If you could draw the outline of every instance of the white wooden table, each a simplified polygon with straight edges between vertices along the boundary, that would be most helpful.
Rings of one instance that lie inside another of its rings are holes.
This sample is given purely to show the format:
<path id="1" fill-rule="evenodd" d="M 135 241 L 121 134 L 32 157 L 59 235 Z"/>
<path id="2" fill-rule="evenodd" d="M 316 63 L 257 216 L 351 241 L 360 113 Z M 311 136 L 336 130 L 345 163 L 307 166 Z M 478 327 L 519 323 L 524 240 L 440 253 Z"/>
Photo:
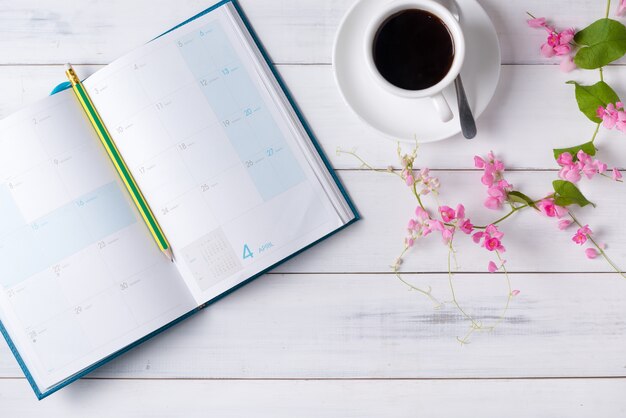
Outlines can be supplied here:
<path id="1" fill-rule="evenodd" d="M 355 159 L 335 156 L 334 149 L 358 147 L 359 153 L 379 168 L 394 162 L 394 146 L 363 125 L 342 102 L 333 80 L 330 59 L 332 41 L 339 22 L 354 0 L 240 0 L 244 8 L 363 215 L 364 220 L 169 331 L 42 402 L 37 402 L 4 342 L 0 347 L 0 417 L 232 416 L 311 417 L 449 417 L 453 416 L 508 417 L 620 417 L 626 414 L 626 286 L 602 261 L 588 261 L 563 233 L 535 214 L 525 212 L 504 226 L 514 287 L 522 291 L 496 332 L 476 336 L 471 344 L 461 347 L 454 338 L 466 331 L 468 324 L 451 306 L 437 312 L 426 299 L 409 290 L 390 274 L 389 265 L 402 246 L 403 228 L 415 205 L 395 178 L 360 170 Z M 503 52 L 502 76 L 496 97 L 479 122 L 479 136 L 471 143 L 459 137 L 421 148 L 420 164 L 435 168 L 444 185 L 442 200 L 452 204 L 467 202 L 469 212 L 481 208 L 483 191 L 471 157 L 494 149 L 513 170 L 510 180 L 535 196 L 547 192 L 556 171 L 550 148 L 585 142 L 594 128 L 577 110 L 571 87 L 563 84 L 568 79 L 595 81 L 597 74 L 562 74 L 537 54 L 544 33 L 525 26 L 525 10 L 544 16 L 557 17 L 562 26 L 582 27 L 603 15 L 604 1 L 580 0 L 524 1 L 480 0 L 498 29 Z M 0 118 L 45 95 L 64 77 L 62 63 L 86 64 L 82 72 L 91 72 L 211 4 L 207 0 L 82 1 L 0 0 Z M 470 311 L 487 320 L 497 314 L 507 291 L 502 279 L 484 272 L 486 263 L 477 246 L 460 247 L 460 273 L 457 277 L 458 296 Z M 592 188 L 582 187 L 599 208 L 580 211 L 582 217 L 602 236 L 617 263 L 626 264 L 625 186 L 598 180 Z M 431 287 L 444 299 L 449 298 L 444 247 L 431 241 L 412 254 L 404 267 L 413 283 Z M 624 167 L 626 144 L 624 135 L 603 133 L 599 145 L 608 165 Z M 606 71 L 606 78 L 626 96 L 626 68 L 616 64 Z"/>

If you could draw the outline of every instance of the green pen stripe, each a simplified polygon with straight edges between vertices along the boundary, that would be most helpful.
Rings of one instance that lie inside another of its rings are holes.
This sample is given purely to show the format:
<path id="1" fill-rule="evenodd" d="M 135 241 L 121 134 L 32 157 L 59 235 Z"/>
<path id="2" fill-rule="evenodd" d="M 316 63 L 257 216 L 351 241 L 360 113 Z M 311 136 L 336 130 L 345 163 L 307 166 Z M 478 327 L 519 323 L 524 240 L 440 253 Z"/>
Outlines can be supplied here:
<path id="1" fill-rule="evenodd" d="M 160 243 L 164 249 L 168 249 L 168 242 L 162 233 L 158 224 L 155 219 L 153 214 L 144 199 L 142 194 L 139 190 L 131 174 L 128 170 L 123 160 L 119 154 L 98 114 L 93 106 L 82 85 L 76 84 L 77 90 L 81 96 L 97 126 L 109 149 L 121 171 L 124 177 L 128 183 L 134 196 L 138 202 Z"/>

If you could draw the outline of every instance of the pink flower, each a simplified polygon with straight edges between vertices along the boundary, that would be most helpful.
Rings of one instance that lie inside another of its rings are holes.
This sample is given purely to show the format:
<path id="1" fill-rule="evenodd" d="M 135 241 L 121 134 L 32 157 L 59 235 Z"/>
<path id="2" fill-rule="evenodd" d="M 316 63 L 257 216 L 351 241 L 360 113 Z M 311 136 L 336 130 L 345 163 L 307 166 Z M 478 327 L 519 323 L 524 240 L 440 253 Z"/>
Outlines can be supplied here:
<path id="1" fill-rule="evenodd" d="M 474 229 L 474 226 L 469 219 L 463 219 L 461 224 L 459 225 L 459 229 L 466 234 L 471 234 Z"/>
<path id="2" fill-rule="evenodd" d="M 586 243 L 589 235 L 591 235 L 592 232 L 588 225 L 586 225 L 583 227 L 578 229 L 576 233 L 572 239 L 576 244 L 582 245 Z"/>
<path id="3" fill-rule="evenodd" d="M 564 152 L 559 155 L 557 162 L 560 166 L 568 166 L 573 164 L 573 157 L 571 153 L 567 152 Z"/>
<path id="4" fill-rule="evenodd" d="M 574 183 L 578 183 L 581 179 L 580 170 L 576 164 L 563 167 L 559 173 L 559 177 L 570 182 Z"/>
<path id="5" fill-rule="evenodd" d="M 492 261 L 490 261 L 488 265 L 488 270 L 490 273 L 494 273 L 499 270 L 498 266 Z"/>
<path id="6" fill-rule="evenodd" d="M 491 237 L 493 238 L 489 238 L 485 239 L 484 246 L 488 251 L 496 251 L 502 247 L 501 241 L 499 239 L 495 238 Z"/>
<path id="7" fill-rule="evenodd" d="M 597 160 L 594 160 L 593 164 L 597 170 L 597 173 L 602 174 L 604 174 L 608 169 L 608 168 L 607 164 L 604 163 L 596 159 Z"/>
<path id="8" fill-rule="evenodd" d="M 579 150 L 576 155 L 579 161 L 583 164 L 589 164 L 593 163 L 593 160 L 591 156 L 586 153 L 582 150 Z"/>
<path id="9" fill-rule="evenodd" d="M 445 228 L 444 224 L 441 221 L 437 220 L 429 219 L 431 220 L 426 220 L 425 223 L 431 231 L 438 231 L 442 233 Z"/>
<path id="10" fill-rule="evenodd" d="M 451 208 L 447 206 L 441 206 L 440 208 L 439 206 L 439 211 L 444 222 L 448 223 L 457 218 L 454 210 Z"/>
<path id="11" fill-rule="evenodd" d="M 499 209 L 502 205 L 505 200 L 507 195 L 505 190 L 498 185 L 488 187 L 487 194 L 488 192 L 488 197 L 485 202 L 485 206 L 490 209 Z"/>
<path id="12" fill-rule="evenodd" d="M 616 124 L 616 128 L 622 132 L 626 132 L 626 113 L 624 110 L 620 110 L 619 112 L 618 110 L 618 120 Z"/>
<path id="13" fill-rule="evenodd" d="M 570 54 L 572 48 L 570 44 L 575 36 L 575 29 L 566 29 L 559 32 L 553 27 L 548 25 L 545 18 L 532 18 L 526 22 L 531 28 L 543 28 L 548 33 L 547 38 L 540 48 L 541 55 L 547 58 L 558 56 L 563 57 L 560 64 L 561 71 L 566 72 L 570 72 L 576 68 L 573 58 Z"/>
<path id="14" fill-rule="evenodd" d="M 489 152 L 486 160 L 479 156 L 474 156 L 475 167 L 484 170 L 484 174 L 481 180 L 485 185 L 489 186 L 493 184 L 496 180 L 500 178 L 502 173 L 505 169 L 504 165 L 501 161 L 496 159 L 493 152 Z"/>
<path id="15" fill-rule="evenodd" d="M 431 219 L 429 214 L 425 210 L 418 206 L 415 211 L 416 219 L 410 219 L 407 225 L 407 229 L 410 236 L 405 239 L 405 242 L 409 247 L 413 245 L 416 238 L 425 237 L 430 234 L 432 230 L 429 224 Z"/>
<path id="16" fill-rule="evenodd" d="M 505 252 L 506 250 L 501 241 L 504 235 L 495 225 L 489 225 L 484 232 L 479 232 L 475 233 L 472 237 L 474 242 L 478 243 L 482 242 L 481 246 L 492 252 L 495 251 L 501 252 Z"/>
<path id="17" fill-rule="evenodd" d="M 456 219 L 461 219 L 465 218 L 465 209 L 464 205 L 460 204 L 458 204 L 456 210 Z"/>
<path id="18" fill-rule="evenodd" d="M 616 15 L 618 16 L 622 16 L 626 14 L 626 0 L 620 0 L 618 6 L 618 10 L 616 11 Z"/>
<path id="19" fill-rule="evenodd" d="M 579 233 L 577 232 L 572 239 L 576 244 L 581 245 L 585 244 L 587 240 L 587 236 Z"/>
<path id="20" fill-rule="evenodd" d="M 406 185 L 410 187 L 414 185 L 415 181 L 413 176 L 410 174 L 408 174 L 406 178 Z"/>
<path id="21" fill-rule="evenodd" d="M 557 162 L 561 167 L 559 174 L 559 178 L 575 183 L 580 181 L 583 174 L 590 179 L 597 174 L 606 172 L 608 168 L 606 164 L 597 159 L 593 159 L 590 155 L 581 150 L 579 150 L 576 156 L 578 161 L 574 163 L 572 155 L 568 152 L 563 153 L 558 157 Z"/>
<path id="22" fill-rule="evenodd" d="M 537 203 L 537 206 L 542 213 L 547 216 L 550 217 L 562 218 L 567 212 L 567 209 L 554 203 L 554 199 L 548 198 Z"/>
<path id="23" fill-rule="evenodd" d="M 615 104 L 611 103 L 607 104 L 606 108 L 601 106 L 597 109 L 596 114 L 603 122 L 603 126 L 608 129 L 616 128 L 622 132 L 626 132 L 626 113 L 622 102 L 616 102 Z"/>
<path id="24" fill-rule="evenodd" d="M 549 58 L 555 56 L 561 56 L 569 54 L 571 52 L 571 48 L 569 44 L 572 40 L 575 34 L 574 29 L 566 29 L 561 32 L 558 32 L 554 29 L 549 32 L 548 37 L 545 43 L 541 47 L 541 52 L 543 56 Z"/>
<path id="25" fill-rule="evenodd" d="M 589 248 L 585 250 L 585 254 L 588 259 L 593 259 L 597 258 L 599 254 L 598 253 L 594 248 Z"/>
<path id="26" fill-rule="evenodd" d="M 562 220 L 558 222 L 558 227 L 560 230 L 564 230 L 568 228 L 572 223 L 572 221 L 568 220 Z"/>
<path id="27" fill-rule="evenodd" d="M 613 168 L 612 173 L 612 179 L 616 181 L 620 181 L 622 178 L 623 177 L 621 173 L 617 168 Z"/>
<path id="28" fill-rule="evenodd" d="M 427 168 L 423 168 L 420 172 L 418 177 L 417 182 L 421 183 L 422 187 L 420 191 L 420 195 L 426 195 L 432 192 L 435 193 L 439 190 L 440 184 L 438 178 L 430 176 L 430 170 Z"/>
<path id="29" fill-rule="evenodd" d="M 497 228 L 497 226 L 491 224 L 487 226 L 485 230 L 485 234 L 495 237 L 499 239 L 503 238 L 504 234 Z"/>
<path id="30" fill-rule="evenodd" d="M 410 219 L 407 228 L 412 237 L 424 237 L 431 233 L 432 231 L 428 224 L 430 220 L 430 215 L 425 210 L 418 206 L 415 210 L 415 219 Z"/>
<path id="31" fill-rule="evenodd" d="M 521 292 L 518 290 L 514 290 L 511 292 L 511 296 L 515 297 L 516 296 L 520 294 Z"/>
<path id="32" fill-rule="evenodd" d="M 534 28 L 538 28 L 545 27 L 546 25 L 546 18 L 542 17 L 538 18 L 534 18 L 527 20 L 529 27 Z"/>
<path id="33" fill-rule="evenodd" d="M 421 206 L 417 206 L 415 212 L 416 217 L 423 220 L 430 219 L 430 216 L 427 211 L 422 208 Z"/>
<path id="34" fill-rule="evenodd" d="M 444 228 L 442 232 L 442 236 L 444 243 L 448 244 L 452 241 L 454 234 L 454 228 Z"/>
<path id="35" fill-rule="evenodd" d="M 577 165 L 573 165 L 569 166 L 566 166 L 561 169 L 558 174 L 561 179 L 566 180 L 570 182 L 575 183 L 579 182 L 581 178 L 581 171 Z"/>

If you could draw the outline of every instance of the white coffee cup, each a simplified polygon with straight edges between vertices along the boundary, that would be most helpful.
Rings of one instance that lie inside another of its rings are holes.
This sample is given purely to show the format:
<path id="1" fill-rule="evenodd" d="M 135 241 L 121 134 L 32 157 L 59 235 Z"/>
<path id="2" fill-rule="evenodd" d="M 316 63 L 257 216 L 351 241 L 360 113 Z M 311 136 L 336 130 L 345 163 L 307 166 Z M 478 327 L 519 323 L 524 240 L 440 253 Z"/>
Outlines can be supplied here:
<path id="1" fill-rule="evenodd" d="M 373 79 L 387 91 L 397 96 L 409 98 L 431 98 L 438 114 L 442 122 L 449 122 L 453 117 L 452 110 L 441 92 L 453 82 L 460 72 L 465 56 L 465 41 L 462 30 L 458 22 L 447 8 L 433 0 L 395 0 L 381 7 L 372 21 L 366 29 L 364 46 L 366 61 Z M 420 90 L 408 90 L 393 85 L 380 74 L 374 61 L 373 51 L 374 41 L 380 27 L 389 17 L 404 10 L 417 9 L 426 11 L 438 17 L 446 26 L 451 36 L 454 47 L 454 57 L 448 73 L 436 84 L 428 88 Z"/>

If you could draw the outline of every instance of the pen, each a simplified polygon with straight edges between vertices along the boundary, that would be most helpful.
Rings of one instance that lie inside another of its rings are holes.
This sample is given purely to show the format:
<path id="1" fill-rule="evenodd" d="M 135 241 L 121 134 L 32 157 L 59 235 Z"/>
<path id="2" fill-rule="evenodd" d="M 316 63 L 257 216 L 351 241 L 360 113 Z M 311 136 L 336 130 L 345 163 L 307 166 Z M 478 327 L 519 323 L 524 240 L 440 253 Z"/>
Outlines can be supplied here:
<path id="1" fill-rule="evenodd" d="M 70 64 L 66 64 L 66 74 L 71 84 L 75 94 L 83 108 L 109 156 L 118 173 L 123 181 L 135 204 L 161 251 L 173 262 L 173 252 L 169 243 L 131 173 L 123 159 L 91 100 L 86 90 Z"/>

